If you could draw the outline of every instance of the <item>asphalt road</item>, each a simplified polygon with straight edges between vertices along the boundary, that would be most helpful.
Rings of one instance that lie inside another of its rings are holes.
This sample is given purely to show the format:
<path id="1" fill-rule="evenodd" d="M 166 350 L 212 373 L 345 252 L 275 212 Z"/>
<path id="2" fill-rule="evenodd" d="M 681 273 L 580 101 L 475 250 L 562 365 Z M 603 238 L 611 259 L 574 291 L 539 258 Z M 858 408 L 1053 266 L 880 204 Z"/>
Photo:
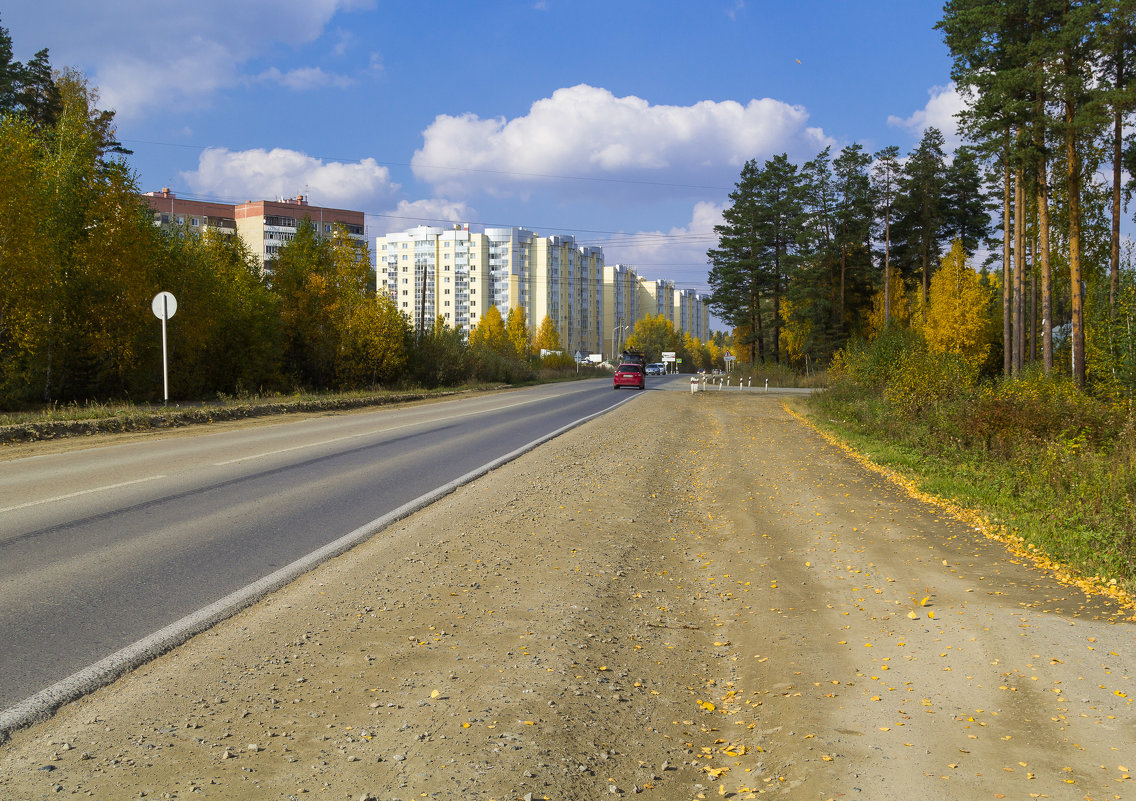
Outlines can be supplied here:
<path id="1" fill-rule="evenodd" d="M 244 587 L 409 502 L 566 425 L 640 397 L 640 392 L 612 392 L 609 378 L 534 388 L 372 412 L 304 418 L 279 424 L 190 436 L 153 439 L 0 462 L 0 709 L 4 709 Z M 649 389 L 688 389 L 686 376 L 652 378 Z"/>

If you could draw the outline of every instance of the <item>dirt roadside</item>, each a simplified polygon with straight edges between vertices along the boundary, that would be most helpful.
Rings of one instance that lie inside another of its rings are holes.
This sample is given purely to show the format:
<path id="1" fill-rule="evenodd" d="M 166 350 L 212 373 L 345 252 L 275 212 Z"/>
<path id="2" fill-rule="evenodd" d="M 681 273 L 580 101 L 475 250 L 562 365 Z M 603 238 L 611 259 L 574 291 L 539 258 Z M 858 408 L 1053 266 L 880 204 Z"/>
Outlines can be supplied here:
<path id="1" fill-rule="evenodd" d="M 639 795 L 645 798 L 1096 799 L 1136 797 L 1129 761 L 1136 752 L 1136 630 L 1124 610 L 1054 581 L 971 529 L 857 464 L 763 394 L 651 392 L 471 484 L 152 663 L 0 745 L 0 798 L 294 798 L 589 799 Z"/>

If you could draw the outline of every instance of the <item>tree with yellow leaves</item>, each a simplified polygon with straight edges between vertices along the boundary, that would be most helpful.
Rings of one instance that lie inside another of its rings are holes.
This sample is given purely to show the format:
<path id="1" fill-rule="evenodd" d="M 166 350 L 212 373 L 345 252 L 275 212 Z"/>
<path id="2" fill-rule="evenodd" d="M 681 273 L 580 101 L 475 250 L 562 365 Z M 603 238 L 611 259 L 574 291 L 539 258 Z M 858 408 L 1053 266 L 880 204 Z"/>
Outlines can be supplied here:
<path id="1" fill-rule="evenodd" d="M 971 366 L 980 367 L 986 360 L 993 342 L 993 320 L 990 312 L 992 299 L 989 289 L 983 285 L 978 275 L 967 263 L 967 258 L 961 242 L 956 239 L 947 255 L 943 257 L 941 267 L 931 278 L 923 333 L 932 352 L 957 354 Z"/>
<path id="2" fill-rule="evenodd" d="M 470 347 L 484 349 L 499 354 L 507 354 L 510 348 L 506 334 L 504 322 L 499 311 L 495 305 L 490 305 L 477 324 L 470 333 L 469 340 Z"/>
<path id="3" fill-rule="evenodd" d="M 345 320 L 339 357 L 337 361 L 337 378 L 342 386 L 365 387 L 394 382 L 402 378 L 407 365 L 408 354 L 409 324 L 390 297 L 383 292 L 354 306 Z"/>
<path id="4" fill-rule="evenodd" d="M 673 323 L 662 314 L 655 316 L 647 316 L 637 320 L 633 333 L 627 338 L 627 346 L 643 350 L 649 362 L 654 362 L 660 360 L 664 351 L 678 351 L 680 342 L 673 327 Z"/>
<path id="5" fill-rule="evenodd" d="M 510 309 L 505 324 L 506 337 L 514 355 L 519 358 L 526 359 L 531 356 L 533 347 L 532 342 L 532 335 L 528 325 L 526 310 L 521 306 L 517 306 Z"/>
<path id="6" fill-rule="evenodd" d="M 562 350 L 562 346 L 557 328 L 549 315 L 546 315 L 542 321 L 538 330 L 536 338 L 536 348 L 540 350 L 557 351 Z"/>
<path id="7" fill-rule="evenodd" d="M 886 317 L 888 324 L 909 328 L 913 325 L 912 304 L 905 290 L 903 279 L 897 270 L 891 270 L 890 275 L 889 286 L 886 290 L 882 287 L 873 297 L 873 306 L 868 318 L 868 328 L 871 338 L 877 336 L 883 331 Z"/>

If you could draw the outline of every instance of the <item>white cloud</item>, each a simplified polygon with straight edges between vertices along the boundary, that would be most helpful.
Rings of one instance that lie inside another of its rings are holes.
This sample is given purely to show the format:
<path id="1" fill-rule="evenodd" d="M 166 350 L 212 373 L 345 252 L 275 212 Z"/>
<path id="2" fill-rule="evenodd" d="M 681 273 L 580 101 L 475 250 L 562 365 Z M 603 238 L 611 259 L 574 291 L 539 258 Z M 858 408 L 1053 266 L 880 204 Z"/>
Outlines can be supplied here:
<path id="1" fill-rule="evenodd" d="M 196 194 L 238 201 L 269 199 L 306 194 L 313 205 L 354 209 L 362 209 L 392 200 L 400 186 L 391 182 L 388 169 L 369 158 L 353 163 L 325 162 L 302 153 L 286 149 L 233 151 L 221 148 L 209 148 L 201 154 L 196 171 L 181 173 L 182 177 Z"/>
<path id="2" fill-rule="evenodd" d="M 957 114 L 966 108 L 965 98 L 958 92 L 956 85 L 952 81 L 949 85 L 932 87 L 929 91 L 929 100 L 924 108 L 916 111 L 907 118 L 888 116 L 888 125 L 908 130 L 915 138 L 919 138 L 928 127 L 936 127 L 943 133 L 947 149 L 952 151 L 965 141 L 959 132 Z"/>
<path id="3" fill-rule="evenodd" d="M 423 199 L 415 201 L 401 201 L 395 210 L 379 215 L 368 215 L 369 233 L 375 236 L 382 236 L 392 232 L 404 231 L 420 225 L 442 226 L 446 223 L 466 223 L 476 219 L 476 213 L 464 202 L 441 199 Z"/>
<path id="4" fill-rule="evenodd" d="M 317 40 L 336 13 L 374 5 L 370 0 L 303 0 L 201 0 L 179 4 L 156 3 L 151 0 L 116 0 L 114 4 L 92 3 L 87 0 L 55 0 L 50 18 L 25 10 L 21 12 L 37 42 L 46 37 L 34 35 L 35 28 L 50 23 L 52 63 L 78 66 L 97 86 L 104 106 L 115 110 L 120 121 L 157 109 L 204 105 L 215 91 L 242 83 L 242 67 L 251 60 L 269 54 L 279 43 L 296 46 Z M 292 80 L 304 84 L 299 70 Z"/>
<path id="5" fill-rule="evenodd" d="M 640 276 L 650 280 L 664 277 L 675 281 L 678 288 L 691 288 L 701 291 L 706 291 L 707 269 L 706 251 L 716 245 L 718 240 L 713 228 L 721 223 L 724 206 L 710 202 L 699 202 L 692 209 L 690 221 L 684 226 L 673 227 L 666 231 L 644 231 L 620 237 L 604 247 L 605 263 L 633 264 Z"/>
<path id="6" fill-rule="evenodd" d="M 345 88 L 355 83 L 350 77 L 327 72 L 318 67 L 300 68 L 283 73 L 276 66 L 259 74 L 255 80 L 266 82 L 275 82 L 297 91 L 311 90 L 333 86 L 339 88 Z"/>
<path id="7" fill-rule="evenodd" d="M 681 191 L 675 184 L 730 186 L 742 164 L 750 158 L 764 159 L 782 151 L 811 155 L 832 142 L 820 129 L 808 127 L 806 109 L 768 98 L 751 100 L 745 106 L 735 101 L 702 101 L 690 106 L 653 105 L 637 96 L 617 97 L 607 90 L 583 84 L 555 91 L 552 96 L 532 103 L 528 115 L 514 119 L 483 119 L 471 113 L 459 116 L 439 115 L 425 131 L 423 147 L 415 152 L 412 163 L 416 175 L 432 183 L 441 195 L 464 196 L 481 190 L 500 196 L 525 193 L 538 184 L 558 183 L 561 189 L 580 186 L 580 179 L 656 182 L 646 192 Z M 667 191 L 660 183 L 672 184 Z"/>

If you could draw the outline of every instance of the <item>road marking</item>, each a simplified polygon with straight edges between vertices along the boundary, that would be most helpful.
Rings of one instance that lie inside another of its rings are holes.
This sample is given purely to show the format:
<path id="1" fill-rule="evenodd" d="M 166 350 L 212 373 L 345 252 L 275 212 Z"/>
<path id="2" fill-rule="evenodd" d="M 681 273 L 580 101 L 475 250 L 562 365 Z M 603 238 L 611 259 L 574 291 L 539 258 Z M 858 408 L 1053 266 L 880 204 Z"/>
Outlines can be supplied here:
<path id="1" fill-rule="evenodd" d="M 185 642 L 192 636 L 233 615 L 321 564 L 343 553 L 397 521 L 421 509 L 480 477 L 566 432 L 639 397 L 631 395 L 598 411 L 578 419 L 482 466 L 346 534 L 267 576 L 242 588 L 77 672 L 5 710 L 0 710 L 0 743 L 5 742 L 14 730 L 28 725 L 64 704 L 83 696 Z"/>
<path id="2" fill-rule="evenodd" d="M 345 441 L 387 433 L 411 427 L 424 425 L 488 413 L 487 411 L 481 410 L 442 417 L 380 429 L 289 447 L 261 453 L 243 456 L 228 460 L 212 463 L 218 467 L 310 448 L 320 447 Z M 497 412 L 546 400 L 549 398 L 535 398 L 494 408 L 488 412 Z"/>
<path id="3" fill-rule="evenodd" d="M 166 478 L 165 474 L 124 482 L 93 488 L 50 498 L 42 499 L 8 507 L 0 508 L 0 514 L 40 505 L 56 502 L 99 492 L 116 489 L 155 480 Z"/>

